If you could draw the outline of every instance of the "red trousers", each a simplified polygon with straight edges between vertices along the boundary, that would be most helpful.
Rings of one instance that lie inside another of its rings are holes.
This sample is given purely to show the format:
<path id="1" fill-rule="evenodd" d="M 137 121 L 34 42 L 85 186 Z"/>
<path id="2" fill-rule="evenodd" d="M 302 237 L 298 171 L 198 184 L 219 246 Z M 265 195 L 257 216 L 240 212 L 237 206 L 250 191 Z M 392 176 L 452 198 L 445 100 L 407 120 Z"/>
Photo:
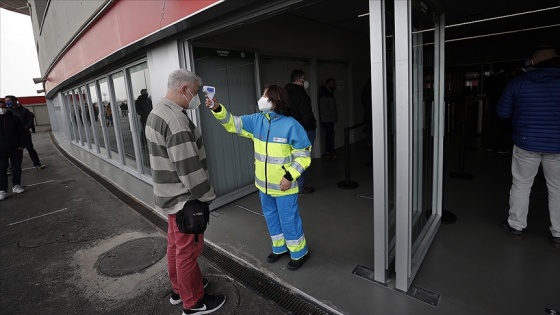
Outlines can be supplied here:
<path id="1" fill-rule="evenodd" d="M 190 309 L 194 307 L 198 301 L 202 299 L 204 294 L 202 274 L 197 261 L 203 250 L 204 238 L 203 234 L 199 234 L 199 243 L 195 245 L 195 234 L 186 234 L 179 231 L 176 223 L 175 214 L 170 214 L 168 217 L 168 244 L 167 248 L 168 266 L 169 275 L 174 292 L 179 294 L 183 302 L 183 309 Z"/>

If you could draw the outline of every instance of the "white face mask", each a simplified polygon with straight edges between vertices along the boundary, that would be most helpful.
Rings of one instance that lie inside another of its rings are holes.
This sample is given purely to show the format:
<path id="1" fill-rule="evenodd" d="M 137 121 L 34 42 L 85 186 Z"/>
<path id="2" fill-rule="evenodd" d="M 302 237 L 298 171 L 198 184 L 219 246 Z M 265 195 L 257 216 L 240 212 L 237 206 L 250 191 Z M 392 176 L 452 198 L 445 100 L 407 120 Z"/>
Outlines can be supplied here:
<path id="1" fill-rule="evenodd" d="M 191 95 L 192 97 L 191 101 L 189 103 L 188 109 L 191 110 L 195 110 L 201 103 L 200 98 L 198 94 L 195 96 L 187 89 Z M 184 94 L 185 99 L 187 99 L 185 95 Z"/>
<path id="2" fill-rule="evenodd" d="M 303 85 L 304 89 L 308 89 L 309 85 L 310 85 L 309 82 L 305 80 Z"/>
<path id="3" fill-rule="evenodd" d="M 269 101 L 269 99 L 263 96 L 258 100 L 258 104 L 259 110 L 264 111 L 270 110 L 272 107 L 272 105 Z"/>
<path id="4" fill-rule="evenodd" d="M 0 108 L 0 115 L 4 115 L 7 111 L 7 109 L 5 108 Z"/>

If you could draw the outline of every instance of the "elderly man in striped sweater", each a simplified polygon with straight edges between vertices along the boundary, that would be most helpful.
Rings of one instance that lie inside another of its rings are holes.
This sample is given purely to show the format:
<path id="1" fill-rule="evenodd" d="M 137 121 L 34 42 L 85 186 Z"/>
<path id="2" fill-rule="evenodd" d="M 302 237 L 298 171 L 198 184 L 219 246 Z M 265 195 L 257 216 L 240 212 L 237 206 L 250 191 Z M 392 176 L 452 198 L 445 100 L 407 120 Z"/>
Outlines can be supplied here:
<path id="1" fill-rule="evenodd" d="M 215 199 L 215 192 L 208 179 L 206 155 L 200 131 L 189 118 L 185 110 L 194 110 L 201 104 L 198 89 L 202 83 L 200 77 L 185 69 L 179 69 L 172 72 L 169 76 L 166 96 L 159 101 L 148 116 L 145 133 L 149 149 L 156 209 L 168 215 L 168 268 L 173 290 L 170 300 L 171 304 L 183 303 L 183 314 L 209 314 L 220 308 L 225 303 L 226 295 L 209 295 L 204 293 L 204 287 L 208 284 L 208 280 L 203 278 L 197 260 L 203 250 L 203 242 L 195 242 L 195 234 L 181 233 L 176 223 L 176 215 L 187 203 L 195 201 L 208 203 Z"/>

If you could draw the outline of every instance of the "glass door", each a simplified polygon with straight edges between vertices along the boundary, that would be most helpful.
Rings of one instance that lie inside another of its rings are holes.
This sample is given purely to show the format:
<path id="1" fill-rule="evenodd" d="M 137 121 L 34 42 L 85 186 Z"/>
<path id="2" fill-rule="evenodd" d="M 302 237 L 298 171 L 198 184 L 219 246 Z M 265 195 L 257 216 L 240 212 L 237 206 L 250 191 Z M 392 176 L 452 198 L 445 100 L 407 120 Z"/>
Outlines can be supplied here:
<path id="1" fill-rule="evenodd" d="M 197 110 L 199 115 L 197 121 L 203 135 L 207 157 L 210 180 L 218 197 L 213 203 L 216 207 L 246 195 L 256 190 L 254 183 L 254 156 L 253 141 L 227 132 L 208 110 Z M 194 64 L 194 72 L 201 77 L 204 85 L 214 86 L 216 90 L 216 97 L 227 109 L 232 114 L 238 116 L 255 113 L 257 109 L 257 100 L 263 91 L 258 91 L 255 78 L 255 52 L 199 47 L 192 47 L 192 53 Z M 204 95 L 200 86 L 200 93 L 202 100 Z"/>
<path id="2" fill-rule="evenodd" d="M 396 94 L 395 111 L 396 134 L 395 149 L 396 177 L 396 253 L 395 262 L 396 280 L 395 287 L 403 292 L 408 290 L 419 268 L 440 225 L 441 213 L 441 197 L 443 130 L 443 108 L 440 83 L 443 73 L 443 19 L 432 2 L 418 0 L 406 1 L 394 0 L 395 30 L 395 84 Z"/>

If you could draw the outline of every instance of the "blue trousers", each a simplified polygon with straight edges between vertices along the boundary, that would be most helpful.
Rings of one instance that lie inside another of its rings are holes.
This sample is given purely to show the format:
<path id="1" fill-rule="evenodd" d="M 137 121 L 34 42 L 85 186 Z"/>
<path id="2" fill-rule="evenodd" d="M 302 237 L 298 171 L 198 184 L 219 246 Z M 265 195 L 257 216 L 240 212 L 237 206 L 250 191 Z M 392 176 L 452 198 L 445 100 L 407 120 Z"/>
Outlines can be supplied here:
<path id="1" fill-rule="evenodd" d="M 260 198 L 263 211 L 268 228 L 272 241 L 272 252 L 278 254 L 284 253 L 289 250 L 291 258 L 295 260 L 299 259 L 307 254 L 308 250 L 303 230 L 301 218 L 299 214 L 298 199 L 298 194 L 294 194 L 278 197 L 274 197 L 260 192 Z"/>

